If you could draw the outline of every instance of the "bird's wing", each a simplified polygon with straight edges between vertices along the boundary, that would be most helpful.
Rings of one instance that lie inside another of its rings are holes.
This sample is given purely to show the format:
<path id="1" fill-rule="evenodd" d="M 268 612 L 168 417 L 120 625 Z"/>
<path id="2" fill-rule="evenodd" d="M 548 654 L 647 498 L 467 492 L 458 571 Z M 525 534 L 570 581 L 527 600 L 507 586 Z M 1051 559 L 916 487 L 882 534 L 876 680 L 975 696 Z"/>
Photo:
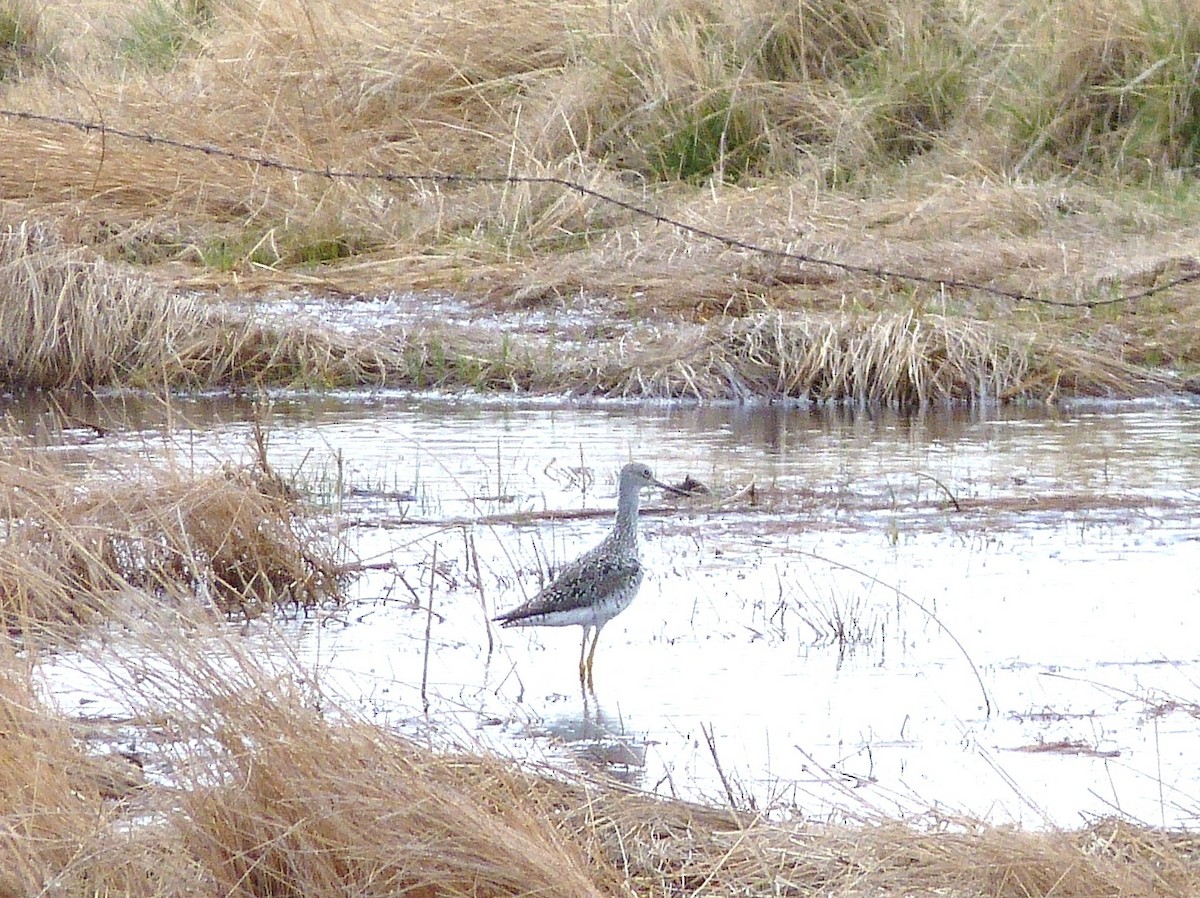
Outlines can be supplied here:
<path id="1" fill-rule="evenodd" d="M 604 596 L 616 591 L 624 584 L 637 580 L 641 571 L 641 564 L 635 557 L 613 558 L 603 553 L 590 552 L 566 567 L 554 581 L 530 600 L 495 619 L 504 623 L 511 623 L 554 612 L 571 611 L 591 605 L 597 596 Z"/>

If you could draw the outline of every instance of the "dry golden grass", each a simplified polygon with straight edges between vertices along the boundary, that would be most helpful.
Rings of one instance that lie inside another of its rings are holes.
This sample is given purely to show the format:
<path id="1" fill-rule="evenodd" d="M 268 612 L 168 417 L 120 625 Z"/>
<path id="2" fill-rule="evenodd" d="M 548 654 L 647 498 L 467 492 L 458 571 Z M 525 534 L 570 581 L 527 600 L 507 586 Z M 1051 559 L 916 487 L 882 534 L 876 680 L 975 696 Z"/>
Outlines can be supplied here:
<path id="1" fill-rule="evenodd" d="M 6 382 L 17 387 L 102 386 L 125 382 L 144 372 L 151 378 L 166 370 L 167 356 L 184 335 L 206 325 L 206 314 L 194 303 L 167 297 L 152 283 L 92 258 L 84 248 L 64 246 L 43 228 L 22 223 L 0 235 L 0 290 L 4 295 L 25 300 L 6 302 L 0 310 L 0 366 Z"/>
<path id="2" fill-rule="evenodd" d="M 1 516 L 6 523 L 4 540 L 0 541 L 0 617 L 10 633 L 36 634 L 119 617 L 134 596 L 147 592 L 169 602 L 186 604 L 200 598 L 222 612 L 254 614 L 283 603 L 310 606 L 339 596 L 341 577 L 334 544 L 306 513 L 294 491 L 260 459 L 256 464 L 199 475 L 173 464 L 139 465 L 132 469 L 90 467 L 85 471 L 71 470 L 29 450 L 9 434 L 0 468 Z"/>
<path id="3" fill-rule="evenodd" d="M 1117 0 L 973 0 L 965 4 L 770 0 L 558 0 L 554 2 L 293 0 L 267 6 L 226 3 L 158 4 L 178 14 L 149 22 L 143 7 L 90 0 L 38 5 L 38 65 L 26 65 L 6 83 L 5 106 L 81 118 L 314 167 L 386 173 L 560 176 L 691 224 L 766 245 L 865 266 L 952 278 L 1074 302 L 1160 282 L 1196 260 L 1195 199 L 1186 172 L 1200 150 L 1188 126 L 1196 88 L 1186 60 L 1200 45 L 1200 18 L 1190 1 L 1152 8 Z M 1162 379 L 1108 361 L 1190 373 L 1200 361 L 1195 283 L 1128 308 L 1064 313 L 960 290 L 948 291 L 736 251 L 553 185 L 338 180 L 53 125 L 0 118 L 0 221 L 48 220 L 72 251 L 82 244 L 151 273 L 155 286 L 81 256 L 68 267 L 126 314 L 144 292 L 152 301 L 139 326 L 99 317 L 67 326 L 61 348 L 45 332 L 5 331 L 9 382 L 76 384 L 102 377 L 136 385 L 429 383 L 490 388 L 559 386 L 561 372 L 601 369 L 612 345 L 596 337 L 548 373 L 488 362 L 485 377 L 466 344 L 441 354 L 464 362 L 427 368 L 425 331 L 398 346 L 323 333 L 264 327 L 208 312 L 185 291 L 299 286 L 318 293 L 438 289 L 481 298 L 484 315 L 516 306 L 552 308 L 581 299 L 614 315 L 663 324 L 712 320 L 751 332 L 772 327 L 771 313 L 861 312 L 883 330 L 854 360 L 899 359 L 893 325 L 941 304 L 947 345 L 986 339 L 1027 347 L 1034 386 L 983 373 L 997 396 L 1056 395 L 1074 388 L 1130 395 L 1161 389 Z M 920 371 L 819 372 L 817 396 L 972 396 L 978 371 L 946 390 Z M 88 339 L 99 325 L 116 328 L 115 358 L 105 358 Z M 762 382 L 790 379 L 781 369 Z"/>
<path id="4" fill-rule="evenodd" d="M 15 656 L 9 643 L 0 644 L 0 822 L 0 897 L 15 898 L 54 891 L 63 894 L 105 893 L 138 896 L 180 894 L 201 882 L 188 872 L 189 861 L 162 841 L 160 834 L 130 825 L 131 804 L 118 804 L 113 796 L 132 797 L 140 787 L 140 769 L 114 751 L 98 755 L 86 752 L 72 723 L 55 712 L 39 698 L 30 661 Z"/>
<path id="5" fill-rule="evenodd" d="M 1061 394 L 1131 396 L 1168 388 L 1175 382 L 1140 365 L 1134 335 L 1118 331 L 1106 344 L 1070 335 L 1079 318 L 1011 320 L 990 308 L 985 316 L 919 311 L 910 304 L 896 312 L 872 311 L 869 300 L 859 299 L 856 310 L 777 311 L 796 306 L 772 292 L 725 301 L 723 309 L 706 312 L 701 295 L 714 307 L 720 293 L 693 283 L 693 309 L 663 308 L 675 320 L 672 328 L 645 325 L 658 317 L 644 308 L 610 309 L 607 336 L 572 332 L 569 319 L 562 336 L 575 347 L 566 351 L 557 337 L 513 335 L 498 329 L 424 324 L 399 332 L 356 337 L 309 325 L 295 326 L 215 309 L 196 298 L 167 294 L 149 278 L 65 244 L 42 227 L 22 223 L 0 239 L 0 288 L 31 298 L 27 306 L 12 302 L 0 310 L 0 369 L 11 386 L 47 388 L 130 386 L 159 390 L 219 386 L 325 386 L 382 385 L 712 399 L 784 398 L 922 405 L 932 402 L 1054 398 Z M 1187 330 L 1188 317 L 1175 314 L 1169 332 L 1136 334 L 1141 346 L 1160 346 L 1168 334 Z M 764 283 L 782 279 L 779 271 L 747 271 Z M 519 304 L 540 303 L 537 291 L 526 291 Z"/>
<path id="6" fill-rule="evenodd" d="M 585 353 L 558 352 L 551 344 L 514 338 L 482 340 L 452 329 L 431 329 L 409 336 L 404 383 L 421 386 L 511 388 L 535 392 L 710 400 L 794 399 L 888 404 L 907 408 L 947 402 L 993 402 L 1025 397 L 1050 402 L 1062 395 L 1130 397 L 1171 388 L 1175 379 L 1123 360 L 1119 352 L 1089 350 L 1062 336 L 1061 328 L 909 311 L 896 313 L 860 312 L 783 313 L 773 311 L 698 324 L 679 322 L 670 328 L 633 324 L 617 329 L 616 337 Z"/>
<path id="7" fill-rule="evenodd" d="M 16 883 L 31 884 L 42 870 L 60 868 L 68 863 L 82 835 L 91 829 L 91 821 L 100 807 L 98 792 L 72 780 L 65 772 L 78 762 L 79 753 L 73 750 L 68 721 L 50 715 L 36 700 L 29 669 L 15 659 L 7 643 L 2 647 L 4 665 L 0 683 L 0 816 L 6 823 L 0 842 L 0 867 L 6 871 L 5 879 L 0 879 L 0 894 L 26 894 Z"/>
<path id="8" fill-rule="evenodd" d="M 1052 401 L 1061 391 L 1073 395 L 1132 396 L 1166 383 L 1147 371 L 1110 356 L 1083 352 L 1035 330 L 993 322 L 985 323 L 943 315 L 906 313 L 895 314 L 763 315 L 697 330 L 693 340 L 680 340 L 671 348 L 663 341 L 633 353 L 606 391 L 628 395 L 684 396 L 703 399 L 769 397 L 917 406 L 950 401 L 995 402 L 1023 396 Z"/>
<path id="9" fill-rule="evenodd" d="M 162 898 L 195 894 L 268 895 L 708 895 L 938 895 L 974 898 L 1189 896 L 1200 887 L 1200 847 L 1194 837 L 1105 819 L 1079 832 L 1024 832 L 950 819 L 933 829 L 891 822 L 778 824 L 745 813 L 656 798 L 614 785 L 523 771 L 496 759 L 428 750 L 345 713 L 293 671 L 275 672 L 230 638 L 194 632 L 185 639 L 131 623 L 132 643 L 105 662 L 127 674 L 126 701 L 161 752 L 144 755 L 173 785 L 145 784 L 106 799 L 96 758 L 88 759 L 77 728 L 43 704 L 30 684 L 29 668 L 7 653 L 0 660 L 0 820 L 1 894 L 15 896 L 54 890 Z"/>
<path id="10" fill-rule="evenodd" d="M 169 293 L 147 277 L 104 261 L 82 247 L 68 245 L 44 227 L 25 222 L 0 233 L 0 293 L 23 299 L 0 305 L 0 377 L 9 387 L 46 389 L 130 386 L 153 390 L 265 384 L 322 385 L 359 385 L 381 380 L 395 362 L 376 345 L 327 332 L 267 327 L 251 318 L 216 312 L 198 298 Z"/>
<path id="11" fill-rule="evenodd" d="M 297 693 L 255 690 L 251 693 L 206 691 L 201 700 L 217 727 L 222 751 L 218 769 L 223 782 L 217 786 L 193 785 L 182 799 L 188 825 L 182 830 L 183 847 L 209 871 L 223 894 L 244 888 L 249 894 L 281 895 L 346 894 L 587 896 L 604 894 L 593 882 L 606 867 L 590 863 L 575 841 L 553 821 L 555 809 L 540 802 L 532 779 L 504 763 L 432 755 L 365 723 L 332 724 Z"/>

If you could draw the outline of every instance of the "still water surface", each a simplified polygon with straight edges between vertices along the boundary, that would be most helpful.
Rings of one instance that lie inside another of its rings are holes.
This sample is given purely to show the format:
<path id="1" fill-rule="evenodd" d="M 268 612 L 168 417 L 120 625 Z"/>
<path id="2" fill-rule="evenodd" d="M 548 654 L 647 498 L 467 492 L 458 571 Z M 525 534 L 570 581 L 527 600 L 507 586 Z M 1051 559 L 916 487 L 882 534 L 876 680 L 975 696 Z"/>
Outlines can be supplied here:
<path id="1" fill-rule="evenodd" d="M 371 568 L 353 584 L 353 604 L 325 616 L 257 623 L 248 636 L 295 656 L 349 703 L 381 723 L 434 740 L 560 765 L 599 768 L 648 790 L 818 817 L 962 813 L 996 822 L 1071 826 L 1113 812 L 1152 824 L 1193 825 L 1200 816 L 1200 580 L 1200 407 L 1190 403 L 932 412 L 919 417 L 830 409 L 490 403 L 425 396 L 276 396 L 263 417 L 273 464 L 328 496 L 353 554 Z M 642 552 L 650 572 L 634 605 L 606 628 L 597 653 L 595 694 L 582 694 L 576 679 L 580 629 L 496 630 L 486 620 L 535 592 L 542 577 L 601 538 L 610 524 L 617 468 L 631 457 L 648 462 L 662 480 L 696 477 L 713 489 L 713 499 L 676 505 L 648 493 Z M 253 406 L 226 399 L 181 400 L 167 412 L 126 398 L 70 409 L 75 430 L 25 410 L 29 429 L 80 458 L 115 447 L 154 455 L 168 450 L 206 466 L 248 455 Z M 66 708 L 103 690 L 66 663 L 46 674 Z M 603 510 L 598 517 L 546 518 L 545 511 Z"/>

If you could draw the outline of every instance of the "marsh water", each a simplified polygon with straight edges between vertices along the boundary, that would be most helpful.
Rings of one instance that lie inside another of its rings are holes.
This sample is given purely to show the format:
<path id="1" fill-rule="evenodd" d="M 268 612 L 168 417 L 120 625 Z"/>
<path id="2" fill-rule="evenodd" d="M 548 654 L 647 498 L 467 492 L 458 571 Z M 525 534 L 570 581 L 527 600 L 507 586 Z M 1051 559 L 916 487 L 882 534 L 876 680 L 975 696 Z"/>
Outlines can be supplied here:
<path id="1" fill-rule="evenodd" d="M 265 405 L 225 398 L 176 399 L 169 410 L 125 396 L 65 410 L 19 410 L 31 433 L 82 461 L 97 452 L 172 453 L 202 467 L 248 457 L 254 418 L 266 426 L 271 461 L 323 503 L 361 569 L 346 606 L 254 622 L 243 637 L 296 659 L 351 709 L 414 737 L 619 778 L 647 791 L 815 818 L 956 814 L 1029 826 L 1071 826 L 1113 813 L 1156 825 L 1194 824 L 1200 815 L 1200 407 L 1188 401 L 935 411 L 915 416 L 847 409 L 503 401 L 377 394 L 276 395 Z M 641 551 L 650 571 L 633 606 L 605 628 L 596 657 L 594 693 L 578 684 L 579 628 L 498 630 L 488 618 L 532 595 L 553 571 L 601 538 L 611 523 L 617 468 L 631 458 L 649 462 L 662 480 L 699 479 L 710 494 L 681 502 L 647 493 Z M 94 713 L 111 699 L 83 656 L 48 664 L 45 681 L 64 710 Z"/>

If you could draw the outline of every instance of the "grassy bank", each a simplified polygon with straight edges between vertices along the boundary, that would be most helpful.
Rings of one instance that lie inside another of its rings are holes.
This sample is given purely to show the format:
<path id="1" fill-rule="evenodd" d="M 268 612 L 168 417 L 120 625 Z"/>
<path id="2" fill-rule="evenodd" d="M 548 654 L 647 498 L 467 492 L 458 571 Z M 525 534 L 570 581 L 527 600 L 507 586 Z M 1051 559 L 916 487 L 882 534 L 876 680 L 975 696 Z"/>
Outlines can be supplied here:
<path id="1" fill-rule="evenodd" d="M 932 894 L 1010 898 L 1047 894 L 1067 896 L 1184 896 L 1200 887 L 1194 837 L 1105 820 L 1078 832 L 1024 833 L 956 820 L 914 827 L 900 823 L 770 823 L 747 811 L 710 808 L 633 793 L 618 786 L 542 775 L 482 757 L 430 752 L 350 715 L 296 674 L 251 657 L 245 647 L 197 629 L 181 641 L 132 622 L 129 652 L 105 657 L 132 716 L 121 727 L 139 731 L 136 748 L 119 750 L 103 737 L 106 721 L 70 721 L 42 703 L 27 666 L 7 652 L 0 661 L 0 797 L 0 867 L 4 894 L 119 894 L 151 898 L 202 893 L 250 895 L 689 895 Z"/>
<path id="2" fill-rule="evenodd" d="M 1189 274 L 1195 266 L 1196 54 L 1200 49 L 1200 17 L 1188 2 L 1147 7 L 1111 0 L 1053 0 L 892 3 L 635 0 L 600 2 L 333 3 L 293 0 L 264 9 L 233 2 L 11 3 L 0 11 L 0 106 L 89 120 L 315 168 L 398 174 L 455 173 L 566 178 L 659 215 L 757 244 L 857 266 L 853 270 L 775 258 L 716 242 L 557 185 L 331 178 L 55 125 L 0 117 L 0 222 L 44 222 L 64 247 L 106 259 L 101 279 L 117 276 L 152 298 L 150 318 L 115 345 L 112 358 L 89 358 L 83 341 L 53 365 L 6 349 L 8 382 L 54 385 L 113 381 L 156 386 L 366 383 L 663 395 L 790 395 L 915 403 L 951 398 L 1052 398 L 1069 393 L 1139 395 L 1186 383 L 1200 355 L 1193 283 L 1128 304 L 1086 306 Z M 466 334 L 427 323 L 387 344 L 254 323 L 207 310 L 206 296 L 286 288 L 335 297 L 403 290 L 451 292 L 468 298 L 485 327 Z M 514 309 L 608 322 L 546 343 L 510 334 Z M 744 367 L 737 336 L 776 330 L 815 370 L 763 357 Z M 1064 307 L 870 274 L 876 268 L 963 281 L 1069 304 Z M 60 342 L 47 329 L 17 349 Z M 679 357 L 681 341 L 719 360 Z"/>
<path id="3" fill-rule="evenodd" d="M 123 387 L 161 391 L 202 388 L 383 386 L 659 398 L 720 399 L 787 398 L 921 405 L 947 401 L 988 401 L 1080 395 L 1135 396 L 1179 385 L 1173 376 L 1080 345 L 1051 330 L 974 320 L 942 311 L 767 311 L 697 322 L 679 318 L 671 323 L 616 319 L 601 327 L 566 324 L 560 331 L 515 334 L 488 325 L 443 323 L 436 314 L 407 328 L 356 335 L 215 306 L 194 297 L 169 293 L 151 278 L 68 245 L 42 227 L 24 223 L 0 236 L 0 290 L 28 300 L 0 306 L 0 369 L 9 388 L 84 389 Z"/>
<path id="4" fill-rule="evenodd" d="M 216 311 L 194 296 L 179 296 L 127 266 L 111 264 L 78 246 L 70 245 L 43 226 L 23 222 L 0 234 L 0 292 L 13 299 L 0 306 L 0 372 L 7 387 L 43 389 L 91 389 L 114 387 L 161 390 L 268 385 L 351 385 L 379 382 L 394 365 L 380 347 L 325 332 L 265 325 L 249 317 Z"/>

